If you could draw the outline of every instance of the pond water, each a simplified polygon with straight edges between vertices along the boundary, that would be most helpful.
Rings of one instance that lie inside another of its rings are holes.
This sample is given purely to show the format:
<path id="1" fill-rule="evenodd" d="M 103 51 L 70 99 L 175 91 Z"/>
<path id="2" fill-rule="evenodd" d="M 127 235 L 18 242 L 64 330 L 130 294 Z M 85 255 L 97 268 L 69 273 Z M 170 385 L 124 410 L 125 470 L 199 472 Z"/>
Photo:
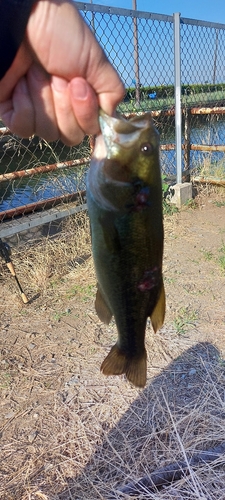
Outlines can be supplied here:
<path id="1" fill-rule="evenodd" d="M 0 211 L 3 211 L 34 203 L 52 198 L 75 193 L 76 191 L 85 189 L 85 178 L 87 169 L 87 165 L 71 166 L 67 168 L 62 168 L 49 172 L 36 174 L 28 177 L 22 177 L 12 180 L 0 182 Z M 0 151 L 0 174 L 29 169 L 34 167 L 78 159 L 89 155 L 89 147 L 86 140 L 78 147 L 69 148 L 59 142 L 50 145 L 37 139 L 31 141 L 25 140 L 19 140 L 15 142 L 14 138 L 8 140 L 4 137 L 5 140 Z"/>
<path id="2" fill-rule="evenodd" d="M 74 193 L 78 190 L 85 190 L 85 181 L 87 169 L 87 165 L 76 167 L 71 167 L 17 179 L 0 183 L 0 212 L 51 198 Z M 86 139 L 80 147 L 69 148 L 59 143 L 52 145 L 35 139 L 30 142 L 22 140 L 17 141 L 13 138 L 5 137 L 0 142 L 0 174 L 53 163 L 88 156 L 89 148 Z M 192 118 L 191 143 L 198 144 L 214 144 L 221 145 L 225 144 L 225 118 L 218 116 L 196 116 Z M 223 164 L 224 153 L 218 152 L 209 152 L 191 151 L 191 169 L 207 164 Z M 175 137 L 174 118 L 170 118 L 167 122 L 157 123 L 160 134 L 160 144 L 175 144 Z M 161 164 L 162 172 L 168 175 L 176 175 L 175 149 L 168 151 L 161 151 Z"/>

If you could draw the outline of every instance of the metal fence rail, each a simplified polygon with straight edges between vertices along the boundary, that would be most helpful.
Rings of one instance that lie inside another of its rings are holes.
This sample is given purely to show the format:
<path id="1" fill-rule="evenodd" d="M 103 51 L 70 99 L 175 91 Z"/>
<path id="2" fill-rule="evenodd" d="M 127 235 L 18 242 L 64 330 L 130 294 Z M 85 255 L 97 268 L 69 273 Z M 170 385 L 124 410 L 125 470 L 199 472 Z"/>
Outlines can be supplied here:
<path id="1" fill-rule="evenodd" d="M 104 49 L 109 59 L 119 72 L 127 91 L 123 102 L 118 107 L 120 112 L 126 115 L 143 112 L 150 110 L 161 137 L 161 161 L 162 171 L 169 175 L 177 175 L 176 166 L 179 159 L 181 171 L 188 169 L 200 170 L 209 175 L 225 176 L 224 157 L 225 131 L 225 73 L 225 25 L 181 18 L 178 14 L 171 16 L 115 8 L 76 2 L 78 8 Z M 85 190 L 85 174 L 90 158 L 90 138 L 86 138 L 80 146 L 71 148 L 64 146 L 61 142 L 49 143 L 36 137 L 24 141 L 13 134 L 0 123 L 0 238 L 6 220 L 38 210 L 38 224 L 41 220 L 41 212 L 50 206 L 60 205 L 65 212 L 65 204 L 74 199 L 74 193 Z M 179 36 L 174 37 L 176 29 Z M 18 231 L 21 219 L 18 219 Z"/>

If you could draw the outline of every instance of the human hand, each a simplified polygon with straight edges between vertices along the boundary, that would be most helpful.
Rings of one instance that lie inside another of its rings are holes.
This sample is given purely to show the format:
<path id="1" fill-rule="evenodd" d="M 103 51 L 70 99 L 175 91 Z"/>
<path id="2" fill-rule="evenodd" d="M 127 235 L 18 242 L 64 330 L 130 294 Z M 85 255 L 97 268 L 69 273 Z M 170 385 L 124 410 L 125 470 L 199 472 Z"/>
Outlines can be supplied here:
<path id="1" fill-rule="evenodd" d="M 9 70 L 0 82 L 0 115 L 6 126 L 17 135 L 24 137 L 28 137 L 34 134 L 42 137 L 49 141 L 60 139 L 67 145 L 79 144 L 86 134 L 96 134 L 99 130 L 98 114 L 100 106 L 107 114 L 111 115 L 124 95 L 124 89 L 121 81 L 115 69 L 111 66 L 99 44 L 75 7 L 73 2 L 60 0 L 39 0 L 34 6 L 28 22 L 26 35 Z"/>

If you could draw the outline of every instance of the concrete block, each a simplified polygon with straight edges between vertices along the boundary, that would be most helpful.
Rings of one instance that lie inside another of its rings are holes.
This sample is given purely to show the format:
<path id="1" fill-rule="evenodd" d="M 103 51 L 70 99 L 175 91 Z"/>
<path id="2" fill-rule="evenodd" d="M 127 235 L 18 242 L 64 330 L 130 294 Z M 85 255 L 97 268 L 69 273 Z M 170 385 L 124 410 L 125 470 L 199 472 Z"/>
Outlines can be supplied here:
<path id="1" fill-rule="evenodd" d="M 179 208 L 183 205 L 189 200 L 192 199 L 192 184 L 187 182 L 183 183 L 179 183 L 174 185 L 170 187 L 171 196 L 170 197 L 170 202 L 175 205 Z"/>

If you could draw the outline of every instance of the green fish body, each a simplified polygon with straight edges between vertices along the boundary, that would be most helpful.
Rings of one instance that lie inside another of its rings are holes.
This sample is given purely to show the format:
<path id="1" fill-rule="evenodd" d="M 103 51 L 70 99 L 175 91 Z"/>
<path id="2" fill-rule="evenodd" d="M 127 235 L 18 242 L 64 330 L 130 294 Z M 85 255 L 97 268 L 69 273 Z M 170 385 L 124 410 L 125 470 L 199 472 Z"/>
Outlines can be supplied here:
<path id="1" fill-rule="evenodd" d="M 102 134 L 97 137 L 95 149 L 87 178 L 87 200 L 91 226 L 92 248 L 98 284 L 95 305 L 99 318 L 108 325 L 113 315 L 114 316 L 118 331 L 118 339 L 100 368 L 105 375 L 116 375 L 125 373 L 128 380 L 138 387 L 144 387 L 146 383 L 147 358 L 144 339 L 147 319 L 149 316 L 155 332 L 163 325 L 165 311 L 165 297 L 162 273 L 163 241 L 162 200 L 162 192 L 159 156 L 159 141 L 158 134 L 153 125 L 150 113 L 127 121 L 121 117 L 110 117 L 100 111 L 100 125 Z"/>

